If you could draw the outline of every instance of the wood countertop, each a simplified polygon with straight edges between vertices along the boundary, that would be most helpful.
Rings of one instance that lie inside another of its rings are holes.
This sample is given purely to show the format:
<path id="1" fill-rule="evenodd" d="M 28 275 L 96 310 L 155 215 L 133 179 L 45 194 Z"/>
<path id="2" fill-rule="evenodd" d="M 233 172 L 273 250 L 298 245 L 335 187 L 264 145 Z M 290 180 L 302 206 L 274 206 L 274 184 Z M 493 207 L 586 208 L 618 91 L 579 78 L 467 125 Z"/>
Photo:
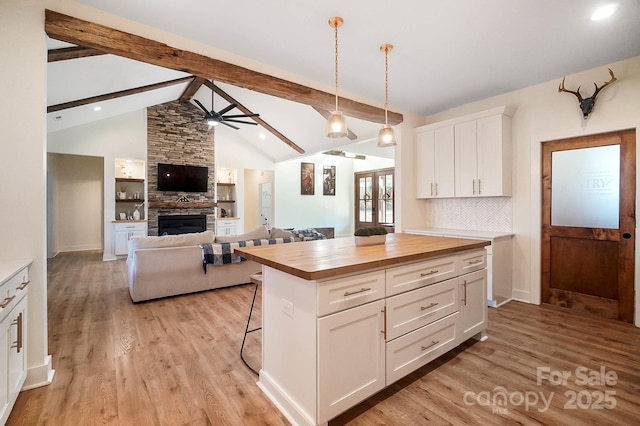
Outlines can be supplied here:
<path id="1" fill-rule="evenodd" d="M 356 247 L 353 237 L 260 246 L 235 249 L 234 252 L 246 258 L 306 280 L 316 280 L 396 265 L 402 263 L 446 255 L 466 250 L 482 248 L 488 245 L 490 241 L 407 234 L 403 233 L 393 233 L 388 235 L 386 244 Z"/>

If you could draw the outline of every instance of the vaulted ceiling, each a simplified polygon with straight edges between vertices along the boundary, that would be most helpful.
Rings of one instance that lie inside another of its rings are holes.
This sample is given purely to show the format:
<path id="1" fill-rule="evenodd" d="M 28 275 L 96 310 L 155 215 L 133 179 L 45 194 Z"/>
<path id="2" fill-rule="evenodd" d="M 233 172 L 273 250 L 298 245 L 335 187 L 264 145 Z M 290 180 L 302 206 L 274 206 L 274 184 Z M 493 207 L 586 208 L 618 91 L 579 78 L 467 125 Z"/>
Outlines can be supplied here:
<path id="1" fill-rule="evenodd" d="M 229 104 L 223 92 L 250 111 L 260 114 L 261 126 L 239 125 L 239 130 L 216 126 L 217 137 L 242 138 L 276 161 L 336 148 L 358 151 L 351 139 L 332 140 L 324 137 L 325 114 L 333 92 L 334 76 L 333 31 L 326 22 L 336 14 L 346 19 L 339 31 L 339 84 L 345 107 L 355 106 L 347 121 L 363 152 L 377 134 L 384 97 L 384 56 L 378 49 L 383 42 L 396 45 L 389 55 L 389 109 L 425 115 L 635 56 L 640 55 L 640 1 L 618 0 L 616 13 L 606 21 L 592 21 L 588 18 L 601 1 L 593 0 L 489 0 L 481 2 L 466 0 L 433 1 L 411 0 L 393 3 L 377 0 L 302 2 L 294 0 L 259 0 L 160 2 L 145 0 L 80 0 L 80 2 L 214 48 L 231 66 L 244 65 L 251 72 L 267 75 L 274 69 L 286 71 L 294 85 L 312 89 L 318 98 L 285 99 L 280 93 L 265 93 L 243 82 L 234 86 L 233 72 L 215 79 L 220 92 L 214 96 L 215 111 Z M 112 54 L 91 56 L 49 62 L 48 75 L 49 132 L 191 95 L 210 108 L 212 90 L 192 76 L 211 76 L 141 62 Z M 58 49 L 80 44 L 49 40 L 49 49 Z M 358 108 L 365 110 L 372 105 L 371 115 L 357 117 Z M 98 101 L 103 110 L 92 111 Z M 601 81 L 609 79 L 605 68 Z M 109 94 L 124 95 L 107 100 Z M 398 113 L 391 117 L 398 123 Z M 230 113 L 242 114 L 238 108 Z"/>

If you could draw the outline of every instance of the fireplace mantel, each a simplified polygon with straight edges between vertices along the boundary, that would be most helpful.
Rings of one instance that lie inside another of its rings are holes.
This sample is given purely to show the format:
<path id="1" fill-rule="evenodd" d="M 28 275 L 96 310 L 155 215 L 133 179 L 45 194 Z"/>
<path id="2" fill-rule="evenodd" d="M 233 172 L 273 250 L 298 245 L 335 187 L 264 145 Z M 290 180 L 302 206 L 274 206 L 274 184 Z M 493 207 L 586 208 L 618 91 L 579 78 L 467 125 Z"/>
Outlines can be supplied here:
<path id="1" fill-rule="evenodd" d="M 185 202 L 175 201 L 150 201 L 147 206 L 151 209 L 207 209 L 217 207 L 217 202 L 192 201 Z"/>

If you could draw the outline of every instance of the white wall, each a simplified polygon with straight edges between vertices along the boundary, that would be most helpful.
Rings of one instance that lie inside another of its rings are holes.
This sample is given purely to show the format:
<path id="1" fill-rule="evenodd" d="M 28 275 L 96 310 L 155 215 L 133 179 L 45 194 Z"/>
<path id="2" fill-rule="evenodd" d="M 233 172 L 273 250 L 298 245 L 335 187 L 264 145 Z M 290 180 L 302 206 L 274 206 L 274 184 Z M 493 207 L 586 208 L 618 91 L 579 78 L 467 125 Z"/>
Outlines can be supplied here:
<path id="1" fill-rule="evenodd" d="M 47 145 L 47 152 L 103 157 L 104 183 L 103 187 L 104 201 L 103 229 L 104 235 L 104 252 L 103 257 L 106 261 L 115 259 L 114 248 L 113 220 L 115 219 L 115 164 L 116 158 L 125 158 L 146 161 L 147 153 L 147 132 L 146 109 L 71 128 L 54 132 L 48 134 Z"/>
<path id="2" fill-rule="evenodd" d="M 514 297 L 533 303 L 540 303 L 540 144 L 544 141 L 604 132 L 628 128 L 640 127 L 640 56 L 565 77 L 566 87 L 573 88 L 581 85 L 588 97 L 591 93 L 587 87 L 593 87 L 593 82 L 601 83 L 609 79 L 608 67 L 614 71 L 618 81 L 599 93 L 593 113 L 587 120 L 583 120 L 575 96 L 557 92 L 562 76 L 555 80 L 464 106 L 428 117 L 426 122 L 431 123 L 503 105 L 509 105 L 517 108 L 512 120 L 513 162 L 513 230 L 516 234 L 514 239 L 513 268 Z M 636 325 L 640 325 L 640 298 L 639 271 L 636 269 Z M 423 203 L 423 208 L 427 208 L 427 203 Z"/>
<path id="3" fill-rule="evenodd" d="M 0 55 L 2 62 L 0 69 L 0 91 L 2 98 L 0 105 L 0 179 L 3 183 L 0 187 L 0 259 L 33 258 L 28 289 L 27 344 L 27 386 L 46 384 L 52 379 L 51 358 L 48 354 L 47 332 L 46 241 L 45 201 L 46 139 L 46 44 L 43 30 L 44 0 L 3 0 L 0 4 Z"/>
<path id="4" fill-rule="evenodd" d="M 103 161 L 102 157 L 95 157 L 59 154 L 48 154 L 48 174 L 53 180 L 51 187 L 52 194 L 47 198 L 52 200 L 53 205 L 51 210 L 52 214 L 47 218 L 52 232 L 53 240 L 52 253 L 74 251 L 103 249 L 103 187 L 104 183 Z"/>

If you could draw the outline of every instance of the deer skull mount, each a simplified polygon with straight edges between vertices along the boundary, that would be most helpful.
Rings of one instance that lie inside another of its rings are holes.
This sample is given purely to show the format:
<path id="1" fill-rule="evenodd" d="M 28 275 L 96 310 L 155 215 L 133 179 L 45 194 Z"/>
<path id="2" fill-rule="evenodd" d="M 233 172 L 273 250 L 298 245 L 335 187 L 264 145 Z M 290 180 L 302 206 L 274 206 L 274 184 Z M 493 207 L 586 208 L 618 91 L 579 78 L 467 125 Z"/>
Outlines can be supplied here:
<path id="1" fill-rule="evenodd" d="M 561 92 L 565 92 L 574 94 L 578 99 L 580 108 L 583 114 L 583 119 L 587 119 L 589 115 L 592 111 L 595 105 L 596 97 L 600 91 L 610 84 L 617 80 L 612 70 L 608 68 L 611 79 L 599 87 L 594 81 L 595 91 L 591 97 L 587 98 L 583 98 L 580 93 L 580 85 L 576 91 L 567 90 L 564 86 L 565 79 L 563 78 L 562 82 L 559 86 L 558 91 Z"/>

